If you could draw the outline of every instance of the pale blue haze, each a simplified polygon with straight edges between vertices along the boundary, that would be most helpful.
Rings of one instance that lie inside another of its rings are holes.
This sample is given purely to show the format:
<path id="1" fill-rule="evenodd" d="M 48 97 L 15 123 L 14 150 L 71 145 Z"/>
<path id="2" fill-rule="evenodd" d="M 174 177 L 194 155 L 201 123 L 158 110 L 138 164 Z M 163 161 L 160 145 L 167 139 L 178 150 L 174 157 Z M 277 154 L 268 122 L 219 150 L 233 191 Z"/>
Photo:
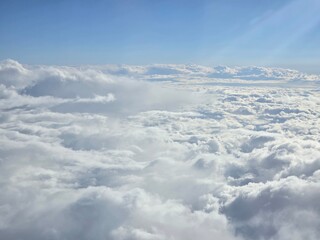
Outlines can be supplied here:
<path id="1" fill-rule="evenodd" d="M 98 0 L 92 1 L 76 0 L 28 0 L 0 0 L 0 59 L 12 58 L 24 63 L 35 64 L 55 64 L 59 65 L 100 64 L 118 63 L 125 64 L 174 63 L 191 63 L 209 65 L 225 64 L 230 65 L 255 65 L 289 67 L 309 72 L 319 72 L 320 54 L 320 0 L 218 0 L 214 1 L 196 0 L 192 1 L 162 0 Z"/>

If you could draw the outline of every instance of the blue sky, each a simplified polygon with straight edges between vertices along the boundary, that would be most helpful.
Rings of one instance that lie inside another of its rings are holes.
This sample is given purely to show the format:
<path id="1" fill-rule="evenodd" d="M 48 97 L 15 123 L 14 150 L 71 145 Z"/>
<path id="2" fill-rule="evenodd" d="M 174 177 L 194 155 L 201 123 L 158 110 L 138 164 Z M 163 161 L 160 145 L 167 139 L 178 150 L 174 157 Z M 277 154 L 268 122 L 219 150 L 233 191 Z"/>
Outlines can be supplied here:
<path id="1" fill-rule="evenodd" d="M 128 64 L 173 63 L 191 63 L 209 65 L 225 64 L 230 65 L 257 65 L 289 67 L 309 72 L 320 72 L 320 0 L 214 0 L 210 1 L 200 0 L 189 1 L 165 0 L 98 0 L 92 1 L 76 0 L 0 0 L 0 59 L 11 58 L 25 63 L 36 64 L 52 64 L 65 65 L 122 63 Z"/>

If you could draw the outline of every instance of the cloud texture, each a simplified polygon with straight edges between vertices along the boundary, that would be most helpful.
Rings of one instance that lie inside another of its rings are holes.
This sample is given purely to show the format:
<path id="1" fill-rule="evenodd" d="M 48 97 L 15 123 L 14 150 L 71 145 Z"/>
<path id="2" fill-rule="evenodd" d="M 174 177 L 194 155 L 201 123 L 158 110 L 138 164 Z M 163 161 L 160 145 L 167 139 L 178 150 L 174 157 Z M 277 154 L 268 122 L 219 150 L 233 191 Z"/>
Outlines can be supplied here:
<path id="1" fill-rule="evenodd" d="M 117 239 L 157 240 L 180 239 L 280 239 L 317 239 L 320 233 L 320 111 L 319 78 L 290 70 L 249 67 L 240 68 L 191 66 L 181 65 L 64 67 L 52 66 L 25 66 L 11 59 L 0 63 L 0 189 L 0 239 Z"/>

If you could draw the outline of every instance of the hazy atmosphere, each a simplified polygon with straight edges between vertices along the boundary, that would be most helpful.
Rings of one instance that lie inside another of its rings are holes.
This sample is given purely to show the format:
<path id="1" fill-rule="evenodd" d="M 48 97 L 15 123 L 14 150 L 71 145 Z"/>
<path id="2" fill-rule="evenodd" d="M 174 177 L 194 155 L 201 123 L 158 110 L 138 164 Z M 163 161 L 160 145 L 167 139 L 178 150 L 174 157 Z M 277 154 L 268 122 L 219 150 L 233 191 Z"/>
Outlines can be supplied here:
<path id="1" fill-rule="evenodd" d="M 316 0 L 269 0 L 158 1 L 154 0 L 40 1 L 2 0 L 0 7 L 0 239 L 7 240 L 211 240 L 319 240 L 320 230 L 320 2 Z"/>

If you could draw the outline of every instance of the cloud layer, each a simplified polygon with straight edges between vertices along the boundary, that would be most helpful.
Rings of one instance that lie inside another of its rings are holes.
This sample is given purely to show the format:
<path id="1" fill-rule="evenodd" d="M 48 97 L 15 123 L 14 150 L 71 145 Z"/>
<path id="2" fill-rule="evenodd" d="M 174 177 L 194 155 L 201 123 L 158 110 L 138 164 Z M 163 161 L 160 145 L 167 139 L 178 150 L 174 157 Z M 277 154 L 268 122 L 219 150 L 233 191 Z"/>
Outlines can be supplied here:
<path id="1" fill-rule="evenodd" d="M 0 167 L 0 239 L 153 239 L 231 239 L 317 239 L 320 233 L 320 133 L 320 111 L 319 78 L 290 70 L 249 67 L 239 68 L 174 65 L 128 66 L 90 66 L 77 68 L 52 66 L 25 66 L 11 59 L 0 63 Z"/>

